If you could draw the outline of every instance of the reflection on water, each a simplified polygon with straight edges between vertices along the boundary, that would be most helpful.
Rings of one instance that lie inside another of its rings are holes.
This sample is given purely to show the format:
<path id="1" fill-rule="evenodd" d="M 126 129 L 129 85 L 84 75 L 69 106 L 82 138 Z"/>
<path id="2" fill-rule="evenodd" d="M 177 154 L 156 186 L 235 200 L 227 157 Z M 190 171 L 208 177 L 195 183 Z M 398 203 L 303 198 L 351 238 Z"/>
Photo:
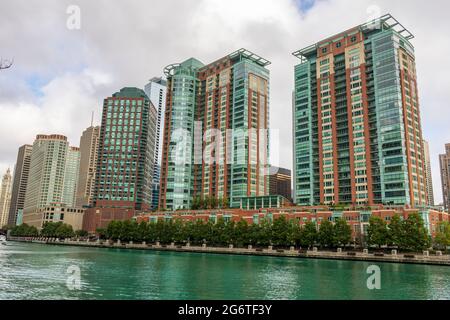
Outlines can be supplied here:
<path id="1" fill-rule="evenodd" d="M 450 268 L 446 267 L 392 264 L 380 264 L 382 289 L 373 291 L 367 289 L 366 283 L 368 276 L 365 270 L 373 263 L 363 262 L 294 259 L 282 258 L 159 252 L 69 247 L 23 243 L 11 243 L 0 247 L 0 299 L 251 299 L 291 299 L 295 300 L 318 299 L 450 299 Z M 81 273 L 81 290 L 69 290 L 65 283 L 70 275 L 66 272 L 70 266 L 79 266 Z"/>

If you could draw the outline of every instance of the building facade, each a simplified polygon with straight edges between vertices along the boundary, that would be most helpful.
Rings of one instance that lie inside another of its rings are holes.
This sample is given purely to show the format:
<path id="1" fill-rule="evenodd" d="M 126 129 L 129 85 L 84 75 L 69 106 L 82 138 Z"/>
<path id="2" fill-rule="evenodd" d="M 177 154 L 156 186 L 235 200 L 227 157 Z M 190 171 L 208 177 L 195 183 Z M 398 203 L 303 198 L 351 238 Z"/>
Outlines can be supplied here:
<path id="1" fill-rule="evenodd" d="M 426 173 L 416 76 L 414 49 L 410 41 L 414 37 L 389 14 L 374 21 L 354 28 L 294 53 L 302 62 L 295 67 L 294 120 L 294 152 L 295 202 L 300 205 L 331 204 L 345 204 L 366 205 L 379 204 L 419 206 L 427 204 Z"/>
<path id="2" fill-rule="evenodd" d="M 166 106 L 167 86 L 167 81 L 159 77 L 153 77 L 145 87 L 144 90 L 153 105 L 157 111 L 156 131 L 155 142 L 155 150 L 154 165 L 152 185 L 152 208 L 154 209 L 158 208 L 159 199 L 160 179 L 161 163 L 162 145 L 163 139 L 162 139 L 164 123 L 164 118 Z"/>
<path id="3" fill-rule="evenodd" d="M 250 196 L 263 196 L 269 193 L 268 169 L 269 139 L 268 135 L 269 121 L 269 72 L 265 67 L 271 63 L 243 48 L 221 59 L 206 65 L 193 58 L 166 68 L 165 73 L 168 79 L 168 88 L 161 172 L 160 207 L 172 209 L 190 208 L 193 197 L 213 197 L 217 199 L 225 199 L 229 205 L 239 207 L 241 197 Z"/>
<path id="4" fill-rule="evenodd" d="M 48 205 L 52 203 L 62 202 L 64 187 L 64 178 L 68 148 L 69 144 L 66 137 L 62 135 L 38 135 L 33 145 L 31 157 L 29 177 L 25 197 L 23 222 L 27 224 L 27 215 L 37 212 L 37 209 Z"/>
<path id="5" fill-rule="evenodd" d="M 76 199 L 76 207 L 84 207 L 92 205 L 93 203 L 94 184 L 95 182 L 98 151 L 100 132 L 100 126 L 89 126 L 83 133 L 80 139 L 80 164 L 79 175 L 77 184 Z"/>
<path id="6" fill-rule="evenodd" d="M 95 180 L 94 205 L 98 207 L 117 207 L 143 209 L 148 209 L 151 205 L 151 185 L 154 162 L 155 138 L 157 112 L 142 89 L 135 88 L 124 88 L 104 100 L 97 167 L 97 175 Z"/>
<path id="7" fill-rule="evenodd" d="M 69 207 L 73 206 L 75 197 L 76 183 L 78 175 L 79 161 L 79 152 L 78 148 L 70 147 L 67 138 L 62 135 L 52 134 L 54 135 L 37 135 L 36 140 L 34 141 L 30 159 L 30 167 L 28 181 L 25 196 L 23 215 L 23 223 L 35 226 L 40 229 L 45 221 L 41 209 L 53 204 L 58 204 Z"/>
<path id="8" fill-rule="evenodd" d="M 423 142 L 425 160 L 426 174 L 426 187 L 428 203 L 429 206 L 435 206 L 434 195 L 433 182 L 432 175 L 431 162 L 429 146 L 428 142 L 425 139 Z"/>
<path id="9" fill-rule="evenodd" d="M 442 187 L 443 201 L 444 206 L 447 211 L 450 207 L 450 202 L 449 204 L 450 198 L 449 199 L 450 185 L 450 144 L 446 144 L 445 147 L 445 154 L 443 154 L 439 155 L 440 167 Z"/>
<path id="10" fill-rule="evenodd" d="M 32 223 L 32 225 L 43 225 L 47 222 L 51 222 L 56 223 L 61 222 L 68 225 L 72 226 L 73 231 L 82 230 L 83 226 L 83 218 L 85 210 L 84 208 L 69 207 L 63 204 L 52 203 L 48 206 L 44 207 L 38 209 L 36 215 L 41 221 L 36 223 Z"/>
<path id="11" fill-rule="evenodd" d="M 3 176 L 1 183 L 0 190 L 0 229 L 7 225 L 8 223 L 9 213 L 11 200 L 12 178 L 11 174 L 10 169 L 7 169 L 7 171 Z"/>
<path id="12" fill-rule="evenodd" d="M 149 210 L 151 206 L 151 185 L 153 177 L 157 112 L 143 90 L 132 87 L 126 87 L 104 100 L 98 152 L 98 156 L 93 201 L 93 207 L 86 210 L 83 223 L 86 229 L 105 227 L 109 221 L 115 219 L 121 220 L 128 219 L 137 210 Z"/>
<path id="13" fill-rule="evenodd" d="M 271 167 L 271 173 L 269 177 L 270 185 L 270 195 L 280 195 L 287 199 L 292 200 L 291 176 L 291 170 L 285 168 Z"/>
<path id="14" fill-rule="evenodd" d="M 80 149 L 77 147 L 69 147 L 67 153 L 65 169 L 64 178 L 64 186 L 62 202 L 65 205 L 69 207 L 75 207 L 76 195 L 80 164 Z"/>
<path id="15" fill-rule="evenodd" d="M 31 155 L 33 146 L 29 145 L 22 145 L 19 149 L 15 167 L 12 190 L 10 210 L 9 212 L 8 225 L 14 226 L 18 222 L 17 218 L 19 214 L 19 210 L 23 210 L 24 206 L 25 196 L 29 174 L 30 169 Z"/>

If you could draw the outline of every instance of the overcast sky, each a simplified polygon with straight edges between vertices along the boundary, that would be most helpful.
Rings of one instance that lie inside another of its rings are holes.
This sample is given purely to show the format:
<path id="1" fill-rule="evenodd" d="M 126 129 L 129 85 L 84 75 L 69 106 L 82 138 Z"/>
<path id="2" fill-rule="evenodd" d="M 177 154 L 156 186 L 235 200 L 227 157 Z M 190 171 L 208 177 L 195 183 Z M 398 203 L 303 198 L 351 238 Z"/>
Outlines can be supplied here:
<path id="1" fill-rule="evenodd" d="M 127 0 L 51 1 L 1 0 L 0 13 L 0 58 L 14 58 L 14 67 L 0 72 L 0 173 L 14 166 L 18 147 L 26 143 L 32 143 L 37 133 L 58 133 L 67 135 L 72 145 L 78 145 L 81 132 L 90 124 L 91 112 L 95 110 L 95 120 L 99 123 L 102 100 L 124 86 L 143 87 L 148 79 L 161 75 L 164 66 L 194 57 L 205 63 L 211 62 L 243 47 L 271 61 L 271 129 L 279 129 L 280 145 L 277 154 L 272 156 L 281 166 L 292 168 L 291 95 L 293 88 L 293 67 L 299 62 L 291 53 L 327 37 L 389 12 L 416 36 L 412 42 L 416 48 L 418 79 L 424 137 L 430 142 L 436 203 L 442 201 L 438 154 L 444 151 L 444 144 L 450 141 L 450 79 L 447 68 L 450 45 L 450 21 L 447 16 L 450 4 L 447 0 L 396 0 L 205 0 Z M 81 29 L 70 30 L 67 26 L 69 5 L 77 5 L 81 11 Z"/>

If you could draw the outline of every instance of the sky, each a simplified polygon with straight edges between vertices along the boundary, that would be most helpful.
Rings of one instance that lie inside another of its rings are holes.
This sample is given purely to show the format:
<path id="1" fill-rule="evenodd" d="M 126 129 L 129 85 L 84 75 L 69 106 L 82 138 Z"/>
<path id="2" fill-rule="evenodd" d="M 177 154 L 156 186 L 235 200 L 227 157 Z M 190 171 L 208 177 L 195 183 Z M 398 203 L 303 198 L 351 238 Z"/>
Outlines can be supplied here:
<path id="1" fill-rule="evenodd" d="M 95 122 L 99 124 L 102 100 L 125 86 L 143 87 L 150 78 L 163 75 L 164 66 L 194 57 L 205 63 L 212 62 L 241 48 L 245 48 L 271 61 L 270 105 L 271 129 L 277 130 L 271 156 L 275 164 L 292 169 L 292 92 L 294 84 L 294 66 L 300 62 L 290 53 L 389 12 L 416 36 L 412 41 L 415 47 L 423 132 L 424 138 L 429 141 L 436 203 L 442 202 L 438 155 L 444 151 L 444 144 L 450 142 L 450 109 L 448 105 L 450 82 L 446 62 L 450 48 L 450 21 L 447 17 L 450 2 L 443 0 L 424 1 L 420 0 L 210 0 L 171 0 L 159 1 L 137 0 L 43 0 L 39 1 L 17 0 L 2 0 L 0 15 L 0 57 L 14 60 L 14 67 L 0 72 L 0 173 L 14 167 L 18 147 L 27 143 L 32 144 L 37 133 L 55 133 L 67 135 L 72 145 L 78 145 L 81 132 L 90 125 L 91 113 L 95 111 Z"/>

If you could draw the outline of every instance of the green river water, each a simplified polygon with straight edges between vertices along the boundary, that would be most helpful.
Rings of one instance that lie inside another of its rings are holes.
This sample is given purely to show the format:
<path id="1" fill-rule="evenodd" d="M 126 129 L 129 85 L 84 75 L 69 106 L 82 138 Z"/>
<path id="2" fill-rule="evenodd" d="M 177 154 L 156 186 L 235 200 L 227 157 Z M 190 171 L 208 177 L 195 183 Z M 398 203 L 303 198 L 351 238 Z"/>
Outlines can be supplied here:
<path id="1" fill-rule="evenodd" d="M 367 268 L 375 263 L 363 262 L 267 257 L 125 250 L 60 246 L 9 242 L 6 246 L 0 245 L 0 299 L 178 299 L 183 300 L 218 299 L 235 300 L 277 299 L 286 300 L 337 299 L 341 300 L 358 299 L 450 299 L 450 268 L 445 266 L 411 265 L 380 263 L 381 290 L 369 290 L 367 286 Z"/>

